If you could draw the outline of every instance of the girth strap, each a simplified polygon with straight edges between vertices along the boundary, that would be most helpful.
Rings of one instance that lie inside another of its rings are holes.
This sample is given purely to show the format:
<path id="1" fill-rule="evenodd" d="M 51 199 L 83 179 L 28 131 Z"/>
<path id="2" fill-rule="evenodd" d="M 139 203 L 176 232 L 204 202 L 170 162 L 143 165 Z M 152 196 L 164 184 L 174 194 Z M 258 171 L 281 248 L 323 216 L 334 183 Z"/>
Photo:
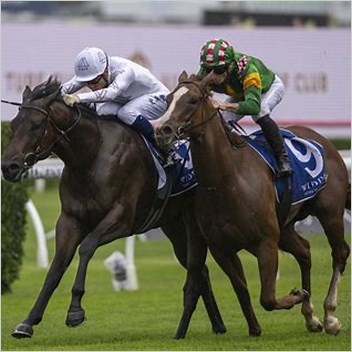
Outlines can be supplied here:
<path id="1" fill-rule="evenodd" d="M 161 217 L 165 207 L 168 201 L 172 188 L 173 182 L 173 178 L 166 172 L 167 176 L 165 185 L 161 189 L 157 190 L 152 206 L 144 222 L 138 228 L 134 230 L 134 234 L 140 234 L 145 232 L 156 227 Z"/>

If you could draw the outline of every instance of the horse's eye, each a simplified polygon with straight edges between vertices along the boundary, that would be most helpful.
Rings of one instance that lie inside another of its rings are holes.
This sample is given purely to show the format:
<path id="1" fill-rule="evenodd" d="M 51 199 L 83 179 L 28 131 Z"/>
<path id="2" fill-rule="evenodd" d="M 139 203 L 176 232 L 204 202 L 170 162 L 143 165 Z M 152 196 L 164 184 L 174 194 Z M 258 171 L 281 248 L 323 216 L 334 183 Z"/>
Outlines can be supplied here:
<path id="1" fill-rule="evenodd" d="M 189 104 L 194 105 L 198 103 L 199 99 L 197 97 L 193 97 L 189 100 Z"/>
<path id="2" fill-rule="evenodd" d="M 40 122 L 36 122 L 38 123 L 33 122 L 31 125 L 31 130 L 34 131 L 35 131 L 41 128 L 42 127 L 42 123 Z"/>

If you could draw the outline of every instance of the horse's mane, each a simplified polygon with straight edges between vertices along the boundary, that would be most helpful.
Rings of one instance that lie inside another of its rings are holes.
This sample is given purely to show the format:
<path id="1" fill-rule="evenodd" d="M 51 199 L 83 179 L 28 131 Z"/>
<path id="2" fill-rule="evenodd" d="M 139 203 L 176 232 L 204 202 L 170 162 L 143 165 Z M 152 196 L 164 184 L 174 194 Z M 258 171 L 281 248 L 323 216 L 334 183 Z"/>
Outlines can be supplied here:
<path id="1" fill-rule="evenodd" d="M 55 76 L 51 75 L 50 75 L 48 79 L 45 82 L 41 83 L 35 87 L 31 93 L 31 101 L 42 98 L 44 98 L 59 90 L 61 86 L 61 82 Z"/>
<path id="2" fill-rule="evenodd" d="M 59 93 L 59 89 L 60 90 L 62 85 L 61 81 L 58 80 L 56 76 L 50 75 L 48 79 L 45 81 L 36 86 L 31 93 L 31 101 L 33 101 L 39 99 L 44 98 L 56 92 Z M 86 104 L 79 104 L 80 108 L 80 110 L 84 112 L 86 117 L 95 118 L 97 117 L 96 111 L 92 108 Z M 61 93 L 57 95 L 57 100 L 63 101 L 62 100 Z"/>

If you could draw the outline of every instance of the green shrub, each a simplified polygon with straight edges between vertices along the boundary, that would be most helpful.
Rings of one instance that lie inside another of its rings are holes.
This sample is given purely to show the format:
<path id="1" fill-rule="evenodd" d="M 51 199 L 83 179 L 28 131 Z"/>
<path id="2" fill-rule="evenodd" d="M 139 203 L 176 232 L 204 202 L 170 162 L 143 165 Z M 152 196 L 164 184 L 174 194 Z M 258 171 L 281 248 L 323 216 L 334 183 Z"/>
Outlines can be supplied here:
<path id="1" fill-rule="evenodd" d="M 351 140 L 350 138 L 348 139 L 332 139 L 331 141 L 335 146 L 338 150 L 350 150 L 351 148 Z"/>
<path id="2" fill-rule="evenodd" d="M 12 183 L 2 180 L 1 185 L 1 252 L 1 294 L 11 291 L 11 284 L 18 278 L 22 262 L 23 250 L 23 242 L 25 237 L 26 217 L 25 203 L 27 202 L 28 198 L 27 188 L 25 183 Z M 10 130 L 8 122 L 1 122 L 1 151 L 3 152 L 10 139 Z"/>

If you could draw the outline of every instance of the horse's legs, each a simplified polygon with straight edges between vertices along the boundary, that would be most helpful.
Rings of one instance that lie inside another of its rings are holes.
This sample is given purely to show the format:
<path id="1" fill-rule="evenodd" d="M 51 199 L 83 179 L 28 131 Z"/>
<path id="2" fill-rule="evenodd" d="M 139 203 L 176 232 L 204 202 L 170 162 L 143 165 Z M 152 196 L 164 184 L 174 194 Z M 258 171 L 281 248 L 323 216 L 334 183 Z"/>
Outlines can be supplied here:
<path id="1" fill-rule="evenodd" d="M 292 290 L 289 295 L 277 299 L 275 295 L 276 287 L 276 279 L 278 267 L 278 244 L 272 239 L 264 238 L 261 242 L 256 251 L 258 262 L 261 285 L 260 303 L 267 311 L 282 309 L 290 309 L 295 305 L 302 302 L 309 293 L 304 291 Z"/>
<path id="2" fill-rule="evenodd" d="M 90 260 L 99 246 L 110 242 L 118 238 L 124 237 L 124 234 L 131 232 L 131 226 L 128 220 L 122 221 L 121 220 L 124 214 L 129 214 L 128 219 L 134 218 L 132 212 L 125 212 L 123 205 L 117 204 L 105 217 L 92 232 L 87 235 L 82 242 L 79 249 L 79 263 L 74 283 L 72 289 L 72 296 L 66 319 L 66 325 L 72 327 L 80 325 L 85 320 L 85 312 L 81 305 L 81 300 L 85 291 L 85 281 L 88 264 Z"/>
<path id="3" fill-rule="evenodd" d="M 209 245 L 210 252 L 215 260 L 229 278 L 232 285 L 238 298 L 242 311 L 247 321 L 250 336 L 259 336 L 261 333 L 261 329 L 256 317 L 252 306 L 242 265 L 237 253 L 229 252 L 223 249 L 224 248 L 219 248 L 213 245 Z"/>
<path id="4" fill-rule="evenodd" d="M 201 273 L 203 281 L 201 287 L 201 293 L 204 304 L 212 324 L 212 331 L 218 334 L 224 334 L 227 330 L 224 323 L 219 310 L 212 288 L 210 280 L 208 266 L 204 265 Z"/>
<path id="5" fill-rule="evenodd" d="M 280 238 L 279 247 L 283 250 L 293 255 L 300 267 L 301 273 L 302 288 L 308 292 L 309 296 L 303 300 L 301 311 L 305 319 L 307 329 L 312 332 L 321 332 L 323 328 L 323 325 L 319 318 L 313 315 L 313 305 L 311 301 L 311 261 L 310 246 L 309 242 L 300 236 L 294 229 L 294 223 L 292 223 L 283 229 Z"/>
<path id="6" fill-rule="evenodd" d="M 329 216 L 318 216 L 319 220 L 322 225 L 332 250 L 331 254 L 332 256 L 332 265 L 333 271 L 327 295 L 324 302 L 324 328 L 327 333 L 336 335 L 340 332 L 342 325 L 338 318 L 333 315 L 337 305 L 338 288 L 341 274 L 343 273 L 350 253 L 350 249 L 344 238 L 343 215 L 333 216 L 333 214 L 329 214 Z"/>
<path id="7" fill-rule="evenodd" d="M 183 213 L 183 217 L 185 221 L 185 227 L 187 235 L 187 261 L 187 275 L 183 290 L 184 292 L 184 307 L 183 312 L 175 337 L 177 339 L 184 338 L 186 334 L 192 315 L 195 309 L 200 295 L 202 295 L 206 309 L 212 323 L 213 330 L 217 333 L 224 333 L 226 330 L 219 311 L 214 297 L 212 291 L 208 274 L 208 271 L 205 266 L 207 251 L 207 245 L 205 240 L 201 233 L 194 216 L 192 202 L 189 211 L 185 210 Z"/>
<path id="8" fill-rule="evenodd" d="M 210 320 L 212 325 L 212 330 L 216 333 L 222 333 L 226 332 L 226 328 L 224 324 L 215 299 L 212 289 L 209 277 L 208 269 L 205 264 L 202 270 L 195 275 L 200 275 L 201 283 L 200 282 L 201 290 L 201 295 Z M 178 216 L 175 222 L 167 221 L 165 226 L 162 226 L 163 231 L 172 243 L 175 255 L 182 266 L 187 270 L 187 255 L 188 251 L 187 244 L 187 239 L 185 235 L 186 230 L 183 222 L 180 222 Z M 180 321 L 178 331 L 175 336 L 175 338 L 184 338 L 188 329 L 185 327 L 186 323 Z M 188 321 L 187 326 L 188 328 L 189 323 Z"/>
<path id="9" fill-rule="evenodd" d="M 58 285 L 63 275 L 71 262 L 79 243 L 80 233 L 79 228 L 75 220 L 62 214 L 61 215 L 56 226 L 56 249 L 54 257 L 49 270 L 47 274 L 42 288 L 37 299 L 26 320 L 16 326 L 12 334 L 15 338 L 31 337 L 33 334 L 32 326 L 39 324 L 42 319 L 45 309 L 54 291 Z"/>

